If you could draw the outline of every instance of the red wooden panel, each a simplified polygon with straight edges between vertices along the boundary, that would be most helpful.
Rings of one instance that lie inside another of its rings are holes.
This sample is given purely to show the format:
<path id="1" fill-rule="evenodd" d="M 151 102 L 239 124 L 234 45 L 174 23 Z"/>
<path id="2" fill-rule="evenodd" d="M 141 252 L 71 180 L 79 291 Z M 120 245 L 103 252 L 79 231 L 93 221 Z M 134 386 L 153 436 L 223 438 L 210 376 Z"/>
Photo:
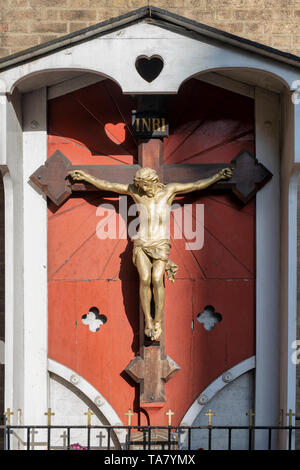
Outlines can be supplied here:
<path id="1" fill-rule="evenodd" d="M 92 155 L 116 156 L 117 155 L 130 155 L 136 158 L 137 152 L 137 144 L 130 131 L 131 117 L 131 111 L 135 105 L 134 102 L 130 96 L 123 95 L 119 87 L 108 80 L 104 80 L 89 87 L 81 89 L 50 101 L 48 114 L 49 120 L 49 134 L 67 139 L 72 139 L 80 143 L 90 151 Z"/>
<path id="2" fill-rule="evenodd" d="M 74 165 L 86 164 L 101 165 L 110 164 L 108 165 L 117 164 L 134 164 L 134 159 L 133 155 L 125 154 L 101 155 L 94 154 L 83 144 L 81 142 L 71 138 L 53 135 L 49 135 L 48 140 L 48 156 L 50 156 L 57 150 L 61 150 L 65 154 L 69 156 L 72 161 Z"/>
<path id="3" fill-rule="evenodd" d="M 175 99 L 170 98 L 168 108 L 170 133 L 169 138 L 165 140 L 165 153 L 164 162 L 169 163 L 221 163 L 228 162 L 244 148 L 253 152 L 254 134 L 254 109 L 252 101 L 248 98 L 205 83 L 197 83 L 197 80 L 191 79 L 183 85 Z"/>
<path id="4" fill-rule="evenodd" d="M 122 284 L 117 282 L 81 280 L 76 282 L 66 281 L 49 281 L 49 302 L 51 309 L 51 313 L 49 317 L 49 356 L 71 368 L 81 375 L 92 384 L 96 386 L 121 416 L 129 403 L 133 401 L 135 393 L 134 389 L 126 383 L 120 374 L 132 357 L 132 343 L 133 331 L 138 330 L 138 307 L 133 296 L 126 296 L 126 292 L 137 292 L 137 283 L 128 281 Z M 91 306 L 99 306 L 101 314 L 105 315 L 108 319 L 107 323 L 96 333 L 91 333 L 87 325 L 82 324 L 82 315 L 87 314 Z M 124 308 L 124 298 L 127 306 L 126 315 Z M 114 338 L 119 337 L 119 342 Z"/>
<path id="5" fill-rule="evenodd" d="M 186 402 L 178 397 L 189 397 L 190 403 L 214 380 L 226 370 L 253 354 L 254 346 L 254 325 L 253 318 L 255 282 L 247 280 L 215 280 L 190 282 L 185 280 L 179 280 L 176 286 L 168 284 L 166 295 L 166 331 L 172 331 L 172 334 L 166 334 L 166 351 L 183 368 L 167 385 L 168 406 L 178 414 L 178 422 L 186 411 Z M 222 316 L 222 320 L 212 331 L 206 331 L 202 324 L 198 323 L 196 316 L 208 305 L 213 305 Z M 174 305 L 181 314 L 175 317 Z"/>

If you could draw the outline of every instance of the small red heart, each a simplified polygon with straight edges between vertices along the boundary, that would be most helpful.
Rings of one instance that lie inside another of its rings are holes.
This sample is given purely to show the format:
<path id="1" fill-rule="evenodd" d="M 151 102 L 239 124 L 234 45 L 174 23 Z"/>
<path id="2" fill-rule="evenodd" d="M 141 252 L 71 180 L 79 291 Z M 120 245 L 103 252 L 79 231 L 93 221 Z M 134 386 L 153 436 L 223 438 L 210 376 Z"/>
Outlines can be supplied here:
<path id="1" fill-rule="evenodd" d="M 104 127 L 105 132 L 108 138 L 113 142 L 118 145 L 122 144 L 125 140 L 126 135 L 125 128 L 125 124 L 123 123 L 114 124 L 110 123 L 106 123 Z"/>

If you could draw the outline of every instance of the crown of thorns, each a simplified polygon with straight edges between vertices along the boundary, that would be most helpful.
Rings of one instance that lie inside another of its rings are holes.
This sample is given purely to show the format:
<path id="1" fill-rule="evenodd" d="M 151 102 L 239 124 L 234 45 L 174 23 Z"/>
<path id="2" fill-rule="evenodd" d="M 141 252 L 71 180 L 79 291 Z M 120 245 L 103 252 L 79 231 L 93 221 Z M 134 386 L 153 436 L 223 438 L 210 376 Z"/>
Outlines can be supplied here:
<path id="1" fill-rule="evenodd" d="M 153 169 L 145 167 L 146 168 L 142 168 L 137 171 L 133 179 L 135 183 L 138 183 L 142 181 L 157 181 L 159 180 L 157 172 Z"/>

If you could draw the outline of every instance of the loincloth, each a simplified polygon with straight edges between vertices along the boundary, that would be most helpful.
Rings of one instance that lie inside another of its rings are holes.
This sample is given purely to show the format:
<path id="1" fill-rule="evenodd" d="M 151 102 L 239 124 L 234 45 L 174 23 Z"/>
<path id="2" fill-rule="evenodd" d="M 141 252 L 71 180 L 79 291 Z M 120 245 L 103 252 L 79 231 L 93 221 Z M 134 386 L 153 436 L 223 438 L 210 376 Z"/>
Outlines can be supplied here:
<path id="1" fill-rule="evenodd" d="M 174 282 L 176 273 L 178 269 L 178 267 L 174 262 L 169 259 L 169 255 L 171 247 L 169 240 L 165 239 L 157 241 L 146 241 L 139 239 L 134 239 L 133 256 L 133 262 L 136 266 L 136 258 L 138 253 L 142 250 L 146 255 L 155 260 L 160 260 L 166 262 L 166 266 L 165 269 L 167 276 L 170 281 Z"/>

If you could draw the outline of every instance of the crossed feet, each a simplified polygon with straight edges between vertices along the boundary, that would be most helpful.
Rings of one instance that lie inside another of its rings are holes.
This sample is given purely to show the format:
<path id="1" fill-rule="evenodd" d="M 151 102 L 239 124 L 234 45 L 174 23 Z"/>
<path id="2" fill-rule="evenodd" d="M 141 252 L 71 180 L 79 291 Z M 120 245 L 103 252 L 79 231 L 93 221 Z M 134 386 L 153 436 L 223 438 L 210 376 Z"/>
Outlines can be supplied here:
<path id="1" fill-rule="evenodd" d="M 152 341 L 157 341 L 160 337 L 162 332 L 161 323 L 162 322 L 156 322 L 146 325 L 145 330 L 145 335 L 151 338 Z"/>

